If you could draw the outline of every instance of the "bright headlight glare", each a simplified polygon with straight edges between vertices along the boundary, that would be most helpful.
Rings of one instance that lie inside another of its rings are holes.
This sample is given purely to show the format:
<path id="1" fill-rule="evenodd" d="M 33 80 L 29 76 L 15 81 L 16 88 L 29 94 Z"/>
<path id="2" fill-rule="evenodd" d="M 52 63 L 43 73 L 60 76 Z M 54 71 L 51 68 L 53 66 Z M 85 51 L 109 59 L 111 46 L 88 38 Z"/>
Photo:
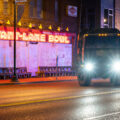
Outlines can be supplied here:
<path id="1" fill-rule="evenodd" d="M 92 71 L 94 69 L 94 65 L 91 63 L 86 63 L 85 66 L 85 70 L 90 71 Z"/>
<path id="2" fill-rule="evenodd" d="M 120 72 L 120 61 L 117 61 L 113 63 L 112 69 L 117 72 Z"/>

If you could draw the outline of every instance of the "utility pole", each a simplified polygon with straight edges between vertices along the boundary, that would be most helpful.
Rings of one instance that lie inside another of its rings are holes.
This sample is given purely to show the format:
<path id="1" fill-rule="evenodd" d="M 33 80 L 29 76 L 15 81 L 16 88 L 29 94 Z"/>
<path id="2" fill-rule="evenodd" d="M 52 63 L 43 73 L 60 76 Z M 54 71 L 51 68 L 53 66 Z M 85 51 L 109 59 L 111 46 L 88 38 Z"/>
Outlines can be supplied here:
<path id="1" fill-rule="evenodd" d="M 14 0 L 14 74 L 12 78 L 12 82 L 18 82 L 18 78 L 16 74 L 16 0 Z"/>
<path id="2" fill-rule="evenodd" d="M 82 0 L 79 0 L 78 3 L 78 16 L 77 20 L 78 18 L 77 23 L 77 27 L 78 25 L 77 30 L 77 47 L 78 49 L 78 45 L 80 41 L 79 42 L 80 38 L 81 28 L 81 24 L 82 10 Z"/>
<path id="3" fill-rule="evenodd" d="M 79 26 L 78 31 L 79 35 L 81 32 L 81 23 L 82 11 L 82 4 L 83 4 L 82 0 L 78 0 L 81 2 L 79 2 L 79 6 L 78 10 L 79 8 L 78 14 L 78 18 L 79 22 L 78 20 L 78 28 Z"/>
<path id="4" fill-rule="evenodd" d="M 20 3 L 27 2 L 27 0 L 14 0 L 13 4 L 14 2 L 14 74 L 12 78 L 12 82 L 18 82 L 18 78 L 16 72 L 16 20 L 17 22 L 16 13 L 16 3 Z"/>
<path id="5" fill-rule="evenodd" d="M 81 23 L 82 13 L 82 9 L 83 1 L 82 0 L 78 0 L 78 11 L 77 24 L 77 63 L 76 61 L 77 65 L 76 63 L 76 69 L 78 69 L 78 66 L 81 61 L 81 40 L 80 39 L 81 35 L 80 37 L 81 29 Z"/>
<path id="6" fill-rule="evenodd" d="M 78 45 L 81 31 L 81 24 L 82 10 L 82 0 L 79 0 L 78 3 L 78 11 L 77 24 L 78 28 L 77 26 L 77 47 L 78 49 Z"/>

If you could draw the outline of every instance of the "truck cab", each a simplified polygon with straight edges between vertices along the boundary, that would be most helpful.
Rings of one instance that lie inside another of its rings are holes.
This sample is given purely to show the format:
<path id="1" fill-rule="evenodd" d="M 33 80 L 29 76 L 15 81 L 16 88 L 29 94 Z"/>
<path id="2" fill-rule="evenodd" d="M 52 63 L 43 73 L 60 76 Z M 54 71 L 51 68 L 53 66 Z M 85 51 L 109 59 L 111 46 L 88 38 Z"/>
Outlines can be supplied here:
<path id="1" fill-rule="evenodd" d="M 120 81 L 120 34 L 119 30 L 115 29 L 112 29 L 103 28 L 92 31 L 90 31 L 82 35 L 80 42 L 79 49 L 80 50 L 78 55 L 80 58 L 80 60 L 78 62 L 78 67 L 77 71 L 78 75 L 78 81 L 80 85 L 85 86 L 89 86 L 91 83 L 91 79 L 96 78 L 108 78 L 110 79 L 110 83 L 114 85 L 119 85 Z"/>

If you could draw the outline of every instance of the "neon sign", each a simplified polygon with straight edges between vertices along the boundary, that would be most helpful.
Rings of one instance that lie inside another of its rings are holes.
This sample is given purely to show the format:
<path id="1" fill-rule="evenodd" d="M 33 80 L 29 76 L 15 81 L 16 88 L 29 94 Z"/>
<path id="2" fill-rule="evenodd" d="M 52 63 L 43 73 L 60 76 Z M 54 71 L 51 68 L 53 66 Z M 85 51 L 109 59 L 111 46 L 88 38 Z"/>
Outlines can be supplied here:
<path id="1" fill-rule="evenodd" d="M 28 41 L 35 42 L 42 42 L 55 43 L 59 43 L 70 44 L 71 42 L 71 40 L 70 40 L 68 35 L 60 34 L 56 33 L 58 34 L 54 34 L 54 32 L 52 33 L 47 34 L 43 32 L 43 33 L 38 30 L 28 31 L 28 29 L 21 29 L 20 27 L 18 31 L 17 29 L 16 36 L 16 41 L 23 41 L 30 42 Z M 1 26 L 0 29 L 0 39 L 3 40 L 14 40 L 14 34 L 13 29 L 12 27 L 5 29 L 5 28 L 1 30 Z"/>

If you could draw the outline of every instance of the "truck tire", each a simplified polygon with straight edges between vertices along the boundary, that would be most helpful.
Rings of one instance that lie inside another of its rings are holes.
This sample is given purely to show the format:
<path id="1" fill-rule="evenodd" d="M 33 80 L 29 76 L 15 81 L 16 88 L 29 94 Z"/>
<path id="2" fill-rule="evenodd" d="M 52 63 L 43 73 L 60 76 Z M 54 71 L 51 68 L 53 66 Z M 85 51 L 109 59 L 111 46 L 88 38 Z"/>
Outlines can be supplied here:
<path id="1" fill-rule="evenodd" d="M 80 74 L 82 75 L 78 75 L 78 82 L 80 86 L 90 86 L 91 82 L 91 78 L 89 77 L 85 77 L 87 76 Z"/>

